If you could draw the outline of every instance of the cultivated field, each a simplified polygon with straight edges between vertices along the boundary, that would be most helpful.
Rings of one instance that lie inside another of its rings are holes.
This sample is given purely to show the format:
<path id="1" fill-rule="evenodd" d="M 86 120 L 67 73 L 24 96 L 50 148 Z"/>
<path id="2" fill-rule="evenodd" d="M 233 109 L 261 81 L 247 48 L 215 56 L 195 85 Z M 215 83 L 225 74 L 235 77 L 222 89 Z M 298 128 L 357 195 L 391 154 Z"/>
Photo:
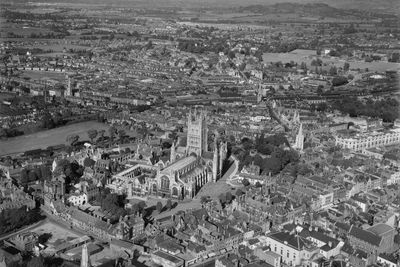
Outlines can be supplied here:
<path id="1" fill-rule="evenodd" d="M 83 122 L 69 125 L 49 130 L 39 132 L 32 134 L 20 136 L 3 141 L 0 141 L 0 156 L 5 155 L 24 152 L 25 151 L 35 149 L 46 148 L 49 146 L 61 144 L 66 144 L 66 137 L 72 134 L 76 134 L 80 136 L 80 140 L 89 140 L 87 133 L 88 129 L 106 130 L 106 135 L 109 128 L 108 125 L 94 121 L 90 121 L 88 122 Z"/>

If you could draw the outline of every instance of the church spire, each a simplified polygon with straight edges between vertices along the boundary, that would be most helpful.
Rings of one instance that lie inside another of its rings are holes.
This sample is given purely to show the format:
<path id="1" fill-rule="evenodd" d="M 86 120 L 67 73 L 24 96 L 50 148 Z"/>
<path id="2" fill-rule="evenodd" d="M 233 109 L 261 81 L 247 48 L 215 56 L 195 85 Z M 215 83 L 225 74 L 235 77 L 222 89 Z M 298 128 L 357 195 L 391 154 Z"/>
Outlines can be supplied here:
<path id="1" fill-rule="evenodd" d="M 87 247 L 86 243 L 82 246 L 82 250 L 81 261 L 80 267 L 90 267 L 91 265 L 90 260 L 90 256 L 89 256 Z"/>
<path id="2" fill-rule="evenodd" d="M 295 148 L 301 151 L 303 150 L 304 144 L 304 143 L 303 126 L 301 122 L 300 125 L 298 133 L 296 136 L 296 139 Z"/>
<path id="3" fill-rule="evenodd" d="M 173 163 L 176 159 L 176 155 L 175 140 L 174 142 L 173 140 L 172 145 L 170 149 L 170 163 Z"/>
<path id="4" fill-rule="evenodd" d="M 212 176 L 213 182 L 215 182 L 217 181 L 218 171 L 218 151 L 217 140 L 215 140 L 214 143 L 213 161 L 212 166 Z"/>

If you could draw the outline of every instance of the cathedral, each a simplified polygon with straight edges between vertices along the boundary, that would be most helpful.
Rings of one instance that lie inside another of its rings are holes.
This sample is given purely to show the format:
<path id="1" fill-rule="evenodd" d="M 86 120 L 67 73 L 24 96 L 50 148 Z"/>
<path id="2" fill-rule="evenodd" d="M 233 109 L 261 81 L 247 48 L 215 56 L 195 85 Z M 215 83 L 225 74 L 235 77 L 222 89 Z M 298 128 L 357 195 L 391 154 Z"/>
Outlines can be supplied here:
<path id="1" fill-rule="evenodd" d="M 194 197 L 204 184 L 217 181 L 218 178 L 222 176 L 223 164 L 226 159 L 227 153 L 227 146 L 226 142 L 221 142 L 216 137 L 213 143 L 214 145 L 211 152 L 208 148 L 208 138 L 207 115 L 205 111 L 190 111 L 188 115 L 187 128 L 187 143 L 185 149 L 177 148 L 174 144 L 171 148 L 171 156 L 169 164 L 165 168 L 161 169 L 156 177 L 156 181 L 152 186 L 152 193 L 163 196 L 181 199 Z M 177 152 L 184 150 L 184 154 Z"/>
<path id="2" fill-rule="evenodd" d="M 126 191 L 129 198 L 135 195 L 141 196 L 152 195 L 177 199 L 193 198 L 206 183 L 217 181 L 222 175 L 224 163 L 227 157 L 227 143 L 219 140 L 217 133 L 211 145 L 212 149 L 209 150 L 207 119 L 207 115 L 204 110 L 199 111 L 189 112 L 187 124 L 187 141 L 185 147 L 177 146 L 173 143 L 171 148 L 170 159 L 166 164 L 156 164 L 152 166 L 137 165 L 115 176 L 120 182 L 125 184 Z"/>

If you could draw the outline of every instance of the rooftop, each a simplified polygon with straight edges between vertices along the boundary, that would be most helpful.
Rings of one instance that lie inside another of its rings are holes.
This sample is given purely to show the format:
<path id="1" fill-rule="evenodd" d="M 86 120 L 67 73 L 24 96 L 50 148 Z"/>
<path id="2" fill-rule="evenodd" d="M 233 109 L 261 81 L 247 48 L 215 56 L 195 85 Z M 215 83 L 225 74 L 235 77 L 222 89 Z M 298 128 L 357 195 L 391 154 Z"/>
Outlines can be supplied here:
<path id="1" fill-rule="evenodd" d="M 380 236 L 381 235 L 387 232 L 394 230 L 391 226 L 388 225 L 383 223 L 379 223 L 379 224 L 374 225 L 366 230 Z"/>
<path id="2" fill-rule="evenodd" d="M 179 170 L 188 165 L 196 161 L 196 157 L 192 156 L 187 156 L 189 157 L 185 157 L 181 159 L 180 159 L 172 164 L 163 169 L 162 172 L 167 173 L 175 170 Z"/>

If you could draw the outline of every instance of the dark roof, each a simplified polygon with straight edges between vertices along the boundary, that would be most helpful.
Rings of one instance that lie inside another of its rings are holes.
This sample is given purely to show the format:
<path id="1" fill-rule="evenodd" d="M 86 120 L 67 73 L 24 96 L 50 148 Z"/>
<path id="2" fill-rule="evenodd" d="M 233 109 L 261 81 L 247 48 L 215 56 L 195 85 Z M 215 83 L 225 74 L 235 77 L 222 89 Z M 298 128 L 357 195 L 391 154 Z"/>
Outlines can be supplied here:
<path id="1" fill-rule="evenodd" d="M 314 245 L 311 241 L 304 238 L 298 235 L 292 234 L 285 232 L 279 232 L 271 234 L 270 233 L 269 237 L 280 242 L 288 245 L 295 249 L 300 251 L 301 250 L 305 247 L 311 247 Z"/>
<path id="2" fill-rule="evenodd" d="M 380 245 L 382 238 L 379 236 L 373 233 L 359 228 L 352 225 L 348 234 L 356 238 L 366 242 L 375 246 L 380 246 Z"/>
<path id="3" fill-rule="evenodd" d="M 351 227 L 351 225 L 345 223 L 337 222 L 336 221 L 335 226 L 338 228 L 344 230 L 344 231 L 349 232 L 349 231 Z"/>
<path id="4" fill-rule="evenodd" d="M 392 227 L 388 225 L 383 223 L 379 223 L 379 224 L 374 225 L 367 229 L 367 231 L 371 232 L 377 235 L 381 235 L 385 233 L 393 230 L 393 228 Z"/>
<path id="5" fill-rule="evenodd" d="M 166 253 L 162 251 L 157 251 L 153 253 L 153 254 L 158 256 L 171 262 L 175 263 L 179 263 L 183 261 L 183 260 L 177 257 Z"/>
<path id="6" fill-rule="evenodd" d="M 391 254 L 382 254 L 384 253 L 378 254 L 380 255 L 378 256 L 382 258 L 393 263 L 397 264 L 397 260 L 396 260 L 395 256 L 394 256 Z"/>

